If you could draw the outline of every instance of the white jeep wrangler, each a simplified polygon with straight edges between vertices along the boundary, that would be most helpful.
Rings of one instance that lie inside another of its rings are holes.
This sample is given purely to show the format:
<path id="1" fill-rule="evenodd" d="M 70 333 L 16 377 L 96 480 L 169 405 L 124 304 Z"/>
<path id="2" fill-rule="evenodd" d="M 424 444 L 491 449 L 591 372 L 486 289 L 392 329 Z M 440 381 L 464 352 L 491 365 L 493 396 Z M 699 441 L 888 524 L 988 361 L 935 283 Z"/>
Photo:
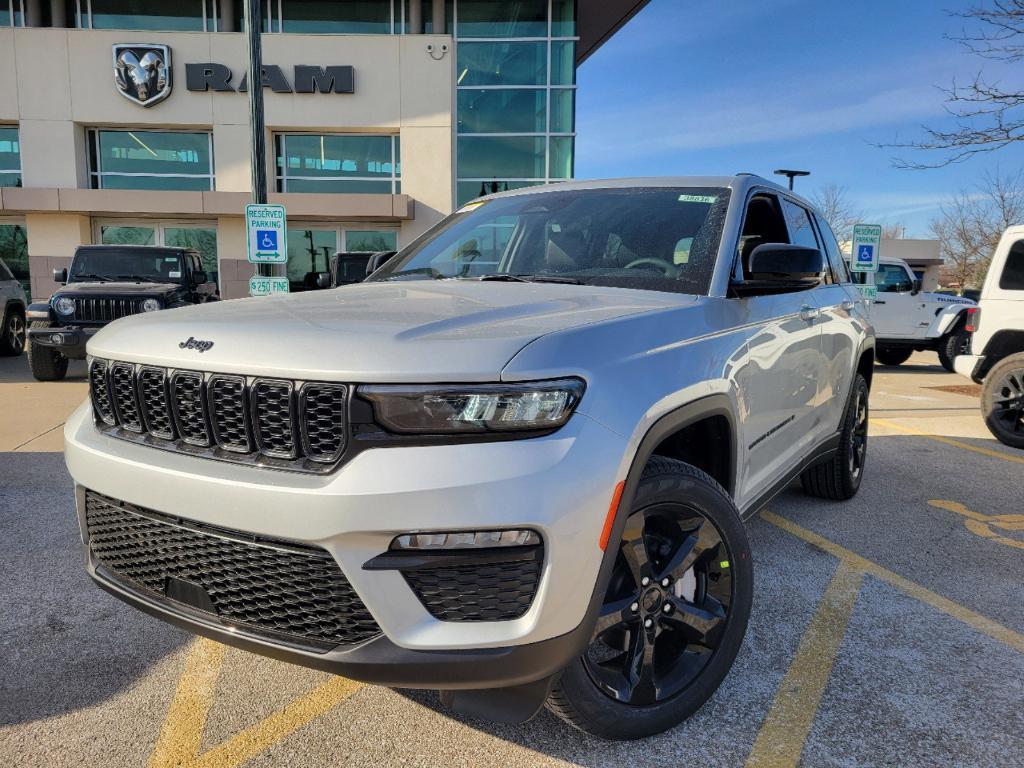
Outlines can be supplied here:
<path id="1" fill-rule="evenodd" d="M 964 327 L 968 308 L 976 306 L 970 299 L 920 290 L 922 284 L 905 261 L 891 258 L 882 258 L 875 279 L 878 296 L 871 304 L 870 315 L 877 336 L 876 360 L 884 365 L 897 366 L 906 361 L 914 351 L 933 350 L 938 353 L 940 362 L 947 371 L 954 372 L 953 363 L 956 356 L 964 351 L 968 335 Z M 853 273 L 854 281 L 862 285 L 868 282 L 866 273 Z"/>
<path id="2" fill-rule="evenodd" d="M 955 368 L 957 372 L 983 384 L 981 407 L 987 426 L 998 440 L 1013 447 L 1024 448 L 1024 226 L 1015 226 L 1006 230 L 996 250 L 983 287 L 979 307 L 970 310 L 966 326 L 969 333 L 966 353 L 956 357 Z"/>

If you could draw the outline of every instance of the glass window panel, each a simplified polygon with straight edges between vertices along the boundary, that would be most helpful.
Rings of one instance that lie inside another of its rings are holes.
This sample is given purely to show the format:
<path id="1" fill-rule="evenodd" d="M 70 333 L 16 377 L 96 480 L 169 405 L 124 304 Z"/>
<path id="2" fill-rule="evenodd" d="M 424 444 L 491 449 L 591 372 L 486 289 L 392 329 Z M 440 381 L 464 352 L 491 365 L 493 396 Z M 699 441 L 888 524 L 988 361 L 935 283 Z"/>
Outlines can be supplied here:
<path id="1" fill-rule="evenodd" d="M 8 27 L 12 26 L 9 5 L 5 4 L 0 9 L 0 27 Z"/>
<path id="2" fill-rule="evenodd" d="M 208 133 L 107 130 L 98 130 L 100 172 L 212 175 L 212 168 L 209 137 Z"/>
<path id="3" fill-rule="evenodd" d="M 397 250 L 397 232 L 393 230 L 347 230 L 345 234 L 345 250 L 349 252 L 372 252 Z"/>
<path id="4" fill-rule="evenodd" d="M 101 227 L 101 244 L 146 245 L 156 245 L 156 227 L 125 226 L 109 225 Z"/>
<path id="5" fill-rule="evenodd" d="M 1011 291 L 1024 291 L 1024 241 L 1016 241 L 1011 248 L 999 280 L 999 289 Z"/>
<path id="6" fill-rule="evenodd" d="M 219 285 L 219 266 L 217 252 L 217 230 L 213 228 L 175 227 L 164 227 L 163 232 L 163 244 L 167 246 L 195 249 L 199 252 L 203 268 L 213 282 Z"/>
<path id="7" fill-rule="evenodd" d="M 576 0 L 552 0 L 552 14 L 551 35 L 554 37 L 571 37 L 576 35 L 575 13 L 576 11 Z"/>
<path id="8" fill-rule="evenodd" d="M 149 0 L 91 0 L 93 29 L 169 30 L 176 31 L 203 31 L 203 19 L 202 0 L 178 0 L 178 2 L 156 4 Z"/>
<path id="9" fill-rule="evenodd" d="M 546 37 L 548 33 L 547 13 L 549 0 L 459 0 L 458 11 L 457 36 L 461 38 L 484 37 Z"/>
<path id="10" fill-rule="evenodd" d="M 458 86 L 487 85 L 545 85 L 547 80 L 547 55 L 546 44 L 542 42 L 519 42 L 515 43 L 460 43 L 458 47 Z"/>
<path id="11" fill-rule="evenodd" d="M 18 134 L 18 129 L 15 127 L 0 127 L 0 171 L 16 170 L 20 170 L 20 146 Z"/>
<path id="12" fill-rule="evenodd" d="M 330 261 L 338 250 L 337 233 L 335 229 L 298 228 L 288 230 L 287 237 L 288 252 L 287 273 L 291 291 L 296 292 L 317 288 L 316 277 L 319 272 L 330 272 Z"/>
<path id="13" fill-rule="evenodd" d="M 7 266 L 13 274 L 22 284 L 27 294 L 31 295 L 28 248 L 27 247 L 27 232 L 25 226 L 21 224 L 0 224 L 0 258 Z"/>
<path id="14" fill-rule="evenodd" d="M 555 179 L 567 179 L 573 177 L 574 159 L 574 139 L 570 137 L 551 137 L 550 142 L 550 178 Z"/>
<path id="15" fill-rule="evenodd" d="M 285 136 L 283 142 L 278 141 L 279 150 L 277 160 L 279 172 L 288 177 L 392 177 L 392 136 L 352 136 L 291 134 Z M 288 157 L 282 157 L 280 149 L 282 143 Z"/>
<path id="16" fill-rule="evenodd" d="M 572 85 L 576 83 L 575 56 L 575 43 L 571 41 L 556 41 L 551 43 L 551 85 Z"/>
<path id="17" fill-rule="evenodd" d="M 545 139 L 538 137 L 475 137 L 465 136 L 458 139 L 458 170 L 461 178 L 503 179 L 508 178 L 541 179 L 545 177 Z"/>
<path id="18" fill-rule="evenodd" d="M 545 108 L 546 90 L 522 90 L 503 89 L 499 90 L 458 90 L 458 133 L 542 133 L 546 131 L 546 119 Z"/>
<path id="19" fill-rule="evenodd" d="M 574 122 L 575 110 L 575 90 L 569 89 L 557 89 L 551 91 L 550 132 L 555 133 L 572 133 L 575 128 Z"/>
<path id="20" fill-rule="evenodd" d="M 318 179 L 288 178 L 286 192 L 374 194 L 391 194 L 392 190 L 391 180 L 376 181 L 372 180 Z"/>
<path id="21" fill-rule="evenodd" d="M 819 249 L 819 245 L 810 219 L 809 212 L 801 206 L 796 205 L 787 199 L 783 198 L 783 208 L 789 227 L 792 244 Z"/>
<path id="22" fill-rule="evenodd" d="M 281 0 L 283 32 L 323 34 L 389 34 L 391 30 L 391 0 L 350 0 L 346 2 L 329 2 L 325 0 Z"/>
<path id="23" fill-rule="evenodd" d="M 543 182 L 497 181 L 490 182 L 470 181 L 460 181 L 457 186 L 458 206 L 462 205 L 485 195 L 496 192 L 513 190 L 538 185 Z"/>
<path id="24" fill-rule="evenodd" d="M 18 172 L 0 173 L 0 187 L 21 187 L 21 174 Z"/>
<path id="25" fill-rule="evenodd" d="M 211 191 L 211 180 L 206 177 L 146 176 L 128 176 L 111 174 L 94 177 L 98 180 L 96 188 L 103 189 L 148 190 L 197 191 Z"/>

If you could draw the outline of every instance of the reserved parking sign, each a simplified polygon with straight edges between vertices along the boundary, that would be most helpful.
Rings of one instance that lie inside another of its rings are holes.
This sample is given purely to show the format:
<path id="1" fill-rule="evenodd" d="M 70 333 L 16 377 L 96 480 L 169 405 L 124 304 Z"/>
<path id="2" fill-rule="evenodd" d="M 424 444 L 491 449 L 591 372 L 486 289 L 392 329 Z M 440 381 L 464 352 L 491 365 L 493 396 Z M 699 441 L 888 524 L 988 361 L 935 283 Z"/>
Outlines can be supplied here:
<path id="1" fill-rule="evenodd" d="M 259 204 L 248 204 L 245 211 L 248 243 L 247 255 L 249 263 L 287 263 L 287 225 L 285 208 L 281 205 Z"/>

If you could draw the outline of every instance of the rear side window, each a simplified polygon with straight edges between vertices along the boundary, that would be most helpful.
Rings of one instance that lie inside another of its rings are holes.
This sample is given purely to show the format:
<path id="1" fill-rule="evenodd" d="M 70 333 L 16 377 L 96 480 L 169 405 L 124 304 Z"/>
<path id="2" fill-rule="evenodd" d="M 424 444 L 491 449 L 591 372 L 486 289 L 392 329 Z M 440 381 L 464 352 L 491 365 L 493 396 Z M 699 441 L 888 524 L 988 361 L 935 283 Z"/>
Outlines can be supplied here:
<path id="1" fill-rule="evenodd" d="M 999 287 L 1004 290 L 1024 290 L 1024 240 L 1019 240 L 1013 244 L 1000 277 Z"/>

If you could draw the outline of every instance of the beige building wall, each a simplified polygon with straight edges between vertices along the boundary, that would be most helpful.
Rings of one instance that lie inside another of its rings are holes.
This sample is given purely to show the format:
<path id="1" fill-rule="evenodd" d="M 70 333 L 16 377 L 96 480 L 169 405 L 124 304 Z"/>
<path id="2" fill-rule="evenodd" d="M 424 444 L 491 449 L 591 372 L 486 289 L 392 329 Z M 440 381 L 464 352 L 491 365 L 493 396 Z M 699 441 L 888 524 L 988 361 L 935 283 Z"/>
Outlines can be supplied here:
<path id="1" fill-rule="evenodd" d="M 77 245 L 93 241 L 92 217 L 111 219 L 110 196 L 89 191 L 87 129 L 105 127 L 212 131 L 216 193 L 239 193 L 235 216 L 231 196 L 220 195 L 214 207 L 198 193 L 125 193 L 125 216 L 216 221 L 224 296 L 243 295 L 252 267 L 234 263 L 245 257 L 242 214 L 250 185 L 247 97 L 237 92 L 191 92 L 186 89 L 185 63 L 217 62 L 233 69 L 232 85 L 241 82 L 247 59 L 244 35 L 28 28 L 0 29 L 0 123 L 18 123 L 24 188 L 21 194 L 1 197 L 0 215 L 24 216 L 28 233 L 34 297 L 45 298 L 52 289 L 50 260 L 62 267 Z M 381 205 L 367 203 L 365 195 L 318 195 L 298 207 L 315 211 L 317 220 L 343 222 L 352 227 L 398 226 L 400 243 L 407 243 L 452 210 L 454 195 L 454 46 L 447 36 L 337 36 L 264 34 L 264 62 L 278 65 L 292 84 L 294 65 L 353 65 L 355 72 L 355 94 L 280 94 L 265 88 L 269 187 L 273 195 L 275 174 L 273 133 L 289 131 L 308 132 L 396 134 L 401 137 L 402 192 L 412 203 L 395 196 L 392 217 L 359 219 L 360 211 L 378 211 Z M 124 98 L 114 87 L 111 45 L 141 41 L 171 46 L 173 91 L 167 99 L 147 109 Z M 438 60 L 438 52 L 446 43 L 450 51 Z"/>

